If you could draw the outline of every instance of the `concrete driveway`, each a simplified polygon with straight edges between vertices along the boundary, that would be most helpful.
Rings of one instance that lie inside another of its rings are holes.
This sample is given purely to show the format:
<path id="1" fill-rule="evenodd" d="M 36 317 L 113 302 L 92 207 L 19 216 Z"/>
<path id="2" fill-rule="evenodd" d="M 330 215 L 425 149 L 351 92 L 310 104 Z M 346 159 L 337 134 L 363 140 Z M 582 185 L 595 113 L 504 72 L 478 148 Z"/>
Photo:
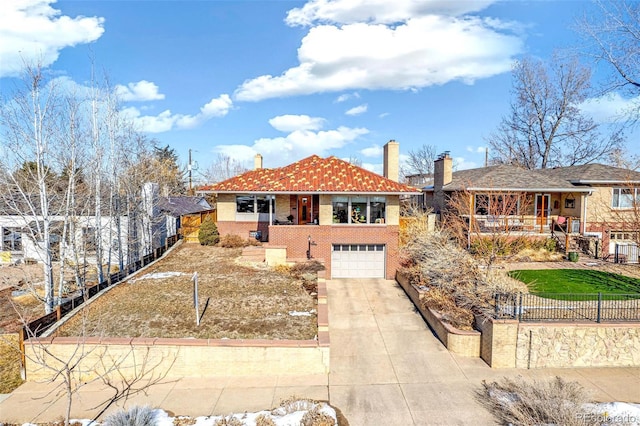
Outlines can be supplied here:
<path id="1" fill-rule="evenodd" d="M 497 424 L 493 416 L 475 400 L 474 392 L 481 387 L 482 380 L 498 380 L 505 376 L 514 377 L 520 375 L 532 379 L 543 379 L 558 375 L 568 380 L 578 381 L 593 392 L 596 401 L 617 401 L 640 402 L 640 368 L 564 369 L 527 370 L 509 369 L 492 370 L 481 359 L 461 357 L 449 353 L 432 333 L 401 288 L 395 281 L 375 279 L 357 280 L 332 280 L 327 282 L 331 347 L 331 368 L 329 378 L 329 395 L 331 404 L 341 409 L 351 426 L 366 425 L 486 425 Z"/>

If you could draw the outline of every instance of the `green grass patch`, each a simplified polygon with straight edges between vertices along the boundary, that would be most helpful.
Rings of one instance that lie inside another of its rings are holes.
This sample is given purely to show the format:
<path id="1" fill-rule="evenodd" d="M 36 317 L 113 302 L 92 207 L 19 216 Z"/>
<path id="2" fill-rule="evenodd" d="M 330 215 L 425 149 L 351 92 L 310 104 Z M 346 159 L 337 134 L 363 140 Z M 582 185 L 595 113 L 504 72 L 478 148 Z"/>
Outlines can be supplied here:
<path id="1" fill-rule="evenodd" d="M 527 285 L 532 293 L 592 293 L 615 294 L 640 294 L 640 279 L 633 278 L 621 275 L 596 270 L 580 269 L 549 269 L 547 270 L 516 270 L 509 272 L 510 276 L 523 282 Z"/>

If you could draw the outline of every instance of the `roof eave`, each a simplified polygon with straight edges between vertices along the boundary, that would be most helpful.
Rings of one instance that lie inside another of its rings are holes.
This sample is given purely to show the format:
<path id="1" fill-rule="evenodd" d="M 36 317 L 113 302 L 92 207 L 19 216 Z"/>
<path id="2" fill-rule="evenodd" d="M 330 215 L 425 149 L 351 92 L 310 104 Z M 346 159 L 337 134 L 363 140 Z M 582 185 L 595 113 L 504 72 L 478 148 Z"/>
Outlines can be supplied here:
<path id="1" fill-rule="evenodd" d="M 610 185 L 614 184 L 618 185 L 625 184 L 627 185 L 632 184 L 640 184 L 640 180 L 588 180 L 578 179 L 576 180 L 569 180 L 573 184 L 591 184 Z"/>
<path id="2" fill-rule="evenodd" d="M 277 195 L 291 195 L 304 194 L 348 195 L 360 194 L 373 195 L 420 195 L 422 192 L 418 190 L 414 191 L 316 191 L 311 190 L 307 191 L 303 190 L 297 191 L 266 191 L 244 190 L 229 190 L 219 191 L 211 190 L 207 193 L 218 194 L 254 194 Z"/>

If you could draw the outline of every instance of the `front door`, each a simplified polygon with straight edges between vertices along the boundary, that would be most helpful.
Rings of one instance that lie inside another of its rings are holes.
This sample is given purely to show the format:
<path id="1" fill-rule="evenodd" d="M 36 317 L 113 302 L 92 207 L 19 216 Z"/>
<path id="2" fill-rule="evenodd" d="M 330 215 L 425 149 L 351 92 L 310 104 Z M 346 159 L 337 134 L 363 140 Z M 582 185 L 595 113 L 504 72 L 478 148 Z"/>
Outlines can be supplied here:
<path id="1" fill-rule="evenodd" d="M 548 223 L 548 218 L 550 210 L 550 194 L 536 194 L 535 209 L 536 221 L 536 225 L 540 227 L 541 231 Z"/>
<path id="2" fill-rule="evenodd" d="M 312 212 L 312 198 L 311 194 L 306 196 L 298 196 L 298 224 L 302 225 L 312 222 L 311 216 Z"/>

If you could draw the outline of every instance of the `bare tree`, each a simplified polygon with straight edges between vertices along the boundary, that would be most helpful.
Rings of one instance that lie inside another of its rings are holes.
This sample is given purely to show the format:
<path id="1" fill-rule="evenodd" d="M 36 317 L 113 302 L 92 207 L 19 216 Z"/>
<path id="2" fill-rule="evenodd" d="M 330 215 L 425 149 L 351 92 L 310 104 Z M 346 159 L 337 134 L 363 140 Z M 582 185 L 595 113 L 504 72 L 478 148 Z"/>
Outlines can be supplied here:
<path id="1" fill-rule="evenodd" d="M 408 153 L 408 157 L 405 163 L 405 170 L 403 170 L 403 174 L 405 177 L 409 175 L 420 175 L 431 176 L 433 175 L 434 161 L 437 157 L 437 149 L 435 145 L 424 144 L 415 150 L 410 150 Z"/>
<path id="2" fill-rule="evenodd" d="M 249 170 L 240 162 L 226 155 L 219 153 L 211 164 L 204 173 L 204 177 L 208 183 L 214 183 L 222 181 L 238 175 Z"/>
<path id="3" fill-rule="evenodd" d="M 171 355 L 163 355 L 152 354 L 149 346 L 137 346 L 130 344 L 125 349 L 118 345 L 112 347 L 103 343 L 96 343 L 100 339 L 86 340 L 92 334 L 89 328 L 97 328 L 100 324 L 89 324 L 87 312 L 89 305 L 83 305 L 76 314 L 81 316 L 82 326 L 80 335 L 75 337 L 75 341 L 56 344 L 49 338 L 39 338 L 30 330 L 24 318 L 22 318 L 26 334 L 24 344 L 24 359 L 28 365 L 28 370 L 58 385 L 50 391 L 65 397 L 64 425 L 69 425 L 74 402 L 81 389 L 90 383 L 99 382 L 109 389 L 111 394 L 91 408 L 98 411 L 93 420 L 97 419 L 110 407 L 118 401 L 126 400 L 140 393 L 146 393 L 151 386 L 166 382 L 166 378 L 178 356 L 177 352 Z M 12 345 L 16 351 L 21 350 L 19 346 Z"/>
<path id="4" fill-rule="evenodd" d="M 640 94 L 640 3 L 632 0 L 596 0 L 594 3 L 601 13 L 585 15 L 579 22 L 577 29 L 590 42 L 588 55 L 592 56 L 598 61 L 609 65 L 611 73 L 604 87 L 606 91 L 622 91 L 633 96 Z M 639 104 L 631 112 L 637 117 Z"/>
<path id="5" fill-rule="evenodd" d="M 566 60 L 555 56 L 550 63 L 546 64 L 539 60 L 529 58 L 516 62 L 513 68 L 513 95 L 510 114 L 503 118 L 497 130 L 489 136 L 488 142 L 492 150 L 493 162 L 518 165 L 530 169 L 585 164 L 606 158 L 615 149 L 622 145 L 623 136 L 621 130 L 615 130 L 606 135 L 602 135 L 600 126 L 581 112 L 579 105 L 586 100 L 590 92 L 590 71 L 573 59 Z"/>
<path id="6" fill-rule="evenodd" d="M 20 215 L 30 225 L 27 229 L 43 264 L 44 280 L 44 293 L 43 297 L 46 314 L 52 312 L 54 304 L 54 294 L 52 238 L 53 219 L 55 215 L 52 197 L 51 180 L 53 173 L 55 145 L 58 141 L 60 125 L 60 98 L 54 85 L 48 84 L 40 64 L 25 66 L 25 74 L 22 80 L 26 87 L 17 90 L 12 98 L 4 102 L 0 110 L 0 126 L 3 132 L 2 145 L 3 151 L 1 168 L 5 171 L 1 176 L 6 179 L 2 183 L 3 207 L 5 211 Z M 15 173 L 6 172 L 16 169 Z"/>
<path id="7" fill-rule="evenodd" d="M 523 193 L 508 191 L 486 191 L 481 194 L 465 190 L 453 194 L 448 200 L 445 223 L 457 240 L 471 251 L 475 257 L 481 261 L 488 273 L 495 262 L 500 258 L 504 258 L 517 253 L 521 247 L 517 245 L 522 241 L 516 237 L 524 234 L 526 229 L 530 227 L 525 216 L 532 203 L 531 196 Z"/>

